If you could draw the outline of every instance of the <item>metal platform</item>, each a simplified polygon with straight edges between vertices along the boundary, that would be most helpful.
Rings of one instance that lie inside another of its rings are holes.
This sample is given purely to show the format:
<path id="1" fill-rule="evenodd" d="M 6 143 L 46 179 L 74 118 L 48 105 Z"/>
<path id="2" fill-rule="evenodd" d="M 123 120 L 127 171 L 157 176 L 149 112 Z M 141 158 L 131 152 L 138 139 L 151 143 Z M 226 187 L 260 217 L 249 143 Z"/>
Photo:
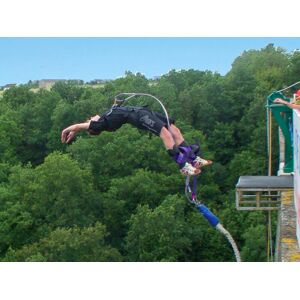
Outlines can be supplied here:
<path id="1" fill-rule="evenodd" d="M 293 176 L 241 176 L 238 181 L 236 188 L 236 208 L 239 210 L 278 210 L 280 207 L 280 203 L 281 191 L 293 190 Z"/>

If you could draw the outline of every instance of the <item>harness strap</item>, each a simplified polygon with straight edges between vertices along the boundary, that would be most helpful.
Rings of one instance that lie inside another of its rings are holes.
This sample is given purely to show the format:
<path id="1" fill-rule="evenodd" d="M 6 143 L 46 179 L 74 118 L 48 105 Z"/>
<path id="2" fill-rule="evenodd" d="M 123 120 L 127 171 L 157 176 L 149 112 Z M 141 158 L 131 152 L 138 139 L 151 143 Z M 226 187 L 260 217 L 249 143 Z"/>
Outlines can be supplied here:
<path id="1" fill-rule="evenodd" d="M 193 187 L 192 196 L 192 200 L 195 201 L 197 200 L 197 178 L 195 175 L 193 178 Z"/>
<path id="2" fill-rule="evenodd" d="M 178 164 L 184 164 L 187 162 L 192 163 L 197 156 L 199 152 L 200 147 L 196 144 L 192 144 L 194 145 L 184 146 L 180 146 L 178 147 L 180 151 L 180 152 L 176 154 L 175 159 Z"/>
<path id="3" fill-rule="evenodd" d="M 199 144 L 193 144 L 186 147 L 183 146 L 179 147 L 180 151 L 182 152 L 181 161 L 192 163 L 195 158 L 196 158 L 200 151 L 200 147 Z M 185 187 L 187 197 L 189 201 L 196 204 L 197 203 L 197 176 L 193 176 L 193 186 L 191 189 L 190 180 L 190 176 L 187 176 L 185 183 L 186 187 L 186 189 Z M 191 194 L 191 196 L 188 195 Z"/>

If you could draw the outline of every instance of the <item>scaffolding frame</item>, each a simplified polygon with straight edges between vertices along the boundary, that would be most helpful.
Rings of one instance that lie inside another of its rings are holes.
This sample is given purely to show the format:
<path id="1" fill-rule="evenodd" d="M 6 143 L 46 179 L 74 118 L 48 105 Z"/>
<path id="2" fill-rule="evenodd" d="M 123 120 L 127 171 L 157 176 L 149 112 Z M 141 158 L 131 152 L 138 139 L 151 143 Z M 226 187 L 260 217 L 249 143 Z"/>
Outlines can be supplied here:
<path id="1" fill-rule="evenodd" d="M 266 211 L 279 210 L 281 202 L 281 191 L 293 190 L 293 176 L 241 176 L 236 186 L 236 210 L 261 211 Z"/>

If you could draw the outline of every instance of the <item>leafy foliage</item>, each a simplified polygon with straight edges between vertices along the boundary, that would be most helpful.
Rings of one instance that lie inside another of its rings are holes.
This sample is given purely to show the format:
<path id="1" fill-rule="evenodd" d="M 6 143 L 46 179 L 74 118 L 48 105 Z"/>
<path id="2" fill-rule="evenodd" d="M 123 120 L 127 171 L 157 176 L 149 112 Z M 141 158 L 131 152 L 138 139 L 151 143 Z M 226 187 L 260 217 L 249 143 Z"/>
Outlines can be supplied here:
<path id="1" fill-rule="evenodd" d="M 48 262 L 73 261 L 71 262 L 80 261 L 121 261 L 122 257 L 117 250 L 111 247 L 104 241 L 107 234 L 104 226 L 99 222 L 94 225 L 96 226 L 87 227 L 82 229 L 77 227 L 69 228 L 59 228 L 53 231 L 46 237 L 40 240 L 39 242 L 27 245 L 18 250 L 9 249 L 3 261 L 44 261 Z"/>

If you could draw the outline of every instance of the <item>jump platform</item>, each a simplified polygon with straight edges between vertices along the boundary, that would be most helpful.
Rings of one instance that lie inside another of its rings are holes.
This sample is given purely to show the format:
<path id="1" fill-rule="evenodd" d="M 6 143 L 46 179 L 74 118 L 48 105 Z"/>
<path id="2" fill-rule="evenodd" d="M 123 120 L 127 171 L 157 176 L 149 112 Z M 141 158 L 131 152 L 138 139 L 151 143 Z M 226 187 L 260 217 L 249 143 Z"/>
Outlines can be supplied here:
<path id="1" fill-rule="evenodd" d="M 293 190 L 294 186 L 294 180 L 293 176 L 242 176 L 240 177 L 236 186 L 236 208 L 239 210 L 279 210 L 281 201 L 281 192 L 284 191 Z"/>

